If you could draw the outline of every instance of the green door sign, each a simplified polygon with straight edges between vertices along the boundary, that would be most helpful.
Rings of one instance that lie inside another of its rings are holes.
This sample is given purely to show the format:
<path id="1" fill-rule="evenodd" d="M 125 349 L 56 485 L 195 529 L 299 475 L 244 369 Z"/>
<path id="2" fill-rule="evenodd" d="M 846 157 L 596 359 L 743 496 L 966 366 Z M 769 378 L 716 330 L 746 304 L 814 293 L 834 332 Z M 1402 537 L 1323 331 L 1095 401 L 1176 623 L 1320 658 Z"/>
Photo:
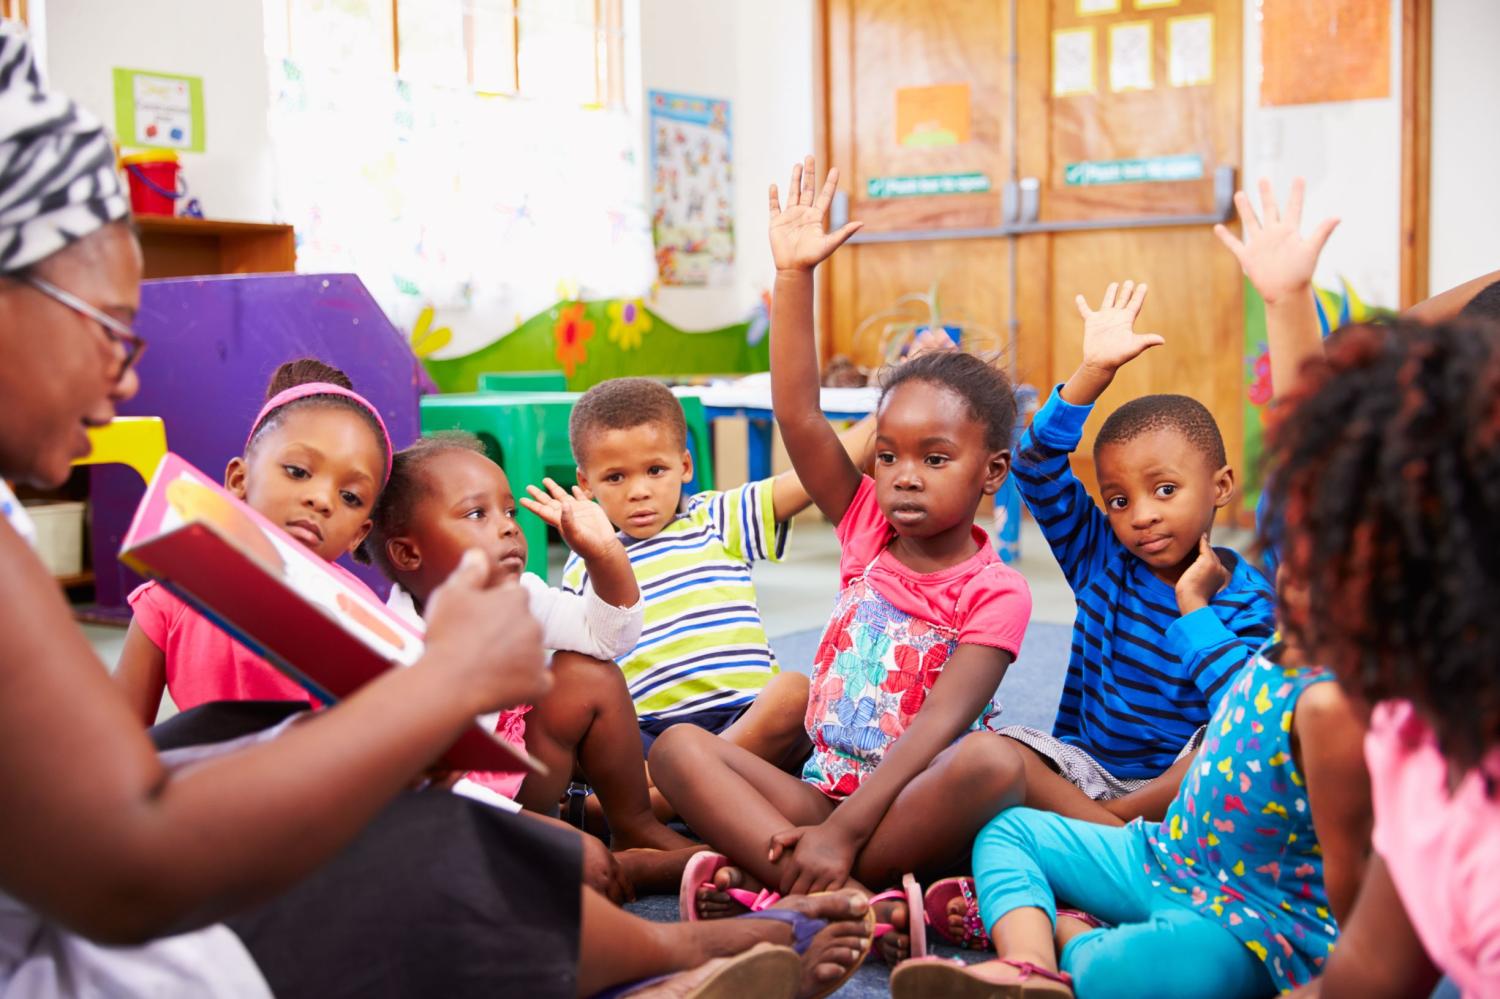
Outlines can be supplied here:
<path id="1" fill-rule="evenodd" d="M 990 190 L 990 178 L 986 175 L 976 172 L 907 176 L 873 177 L 867 181 L 867 196 L 871 199 L 922 196 L 984 193 Z"/>
<path id="2" fill-rule="evenodd" d="M 1064 169 L 1065 185 L 1076 186 L 1147 182 L 1164 182 L 1202 179 L 1204 175 L 1203 158 L 1195 153 L 1145 158 L 1101 161 L 1085 161 L 1067 164 Z"/>

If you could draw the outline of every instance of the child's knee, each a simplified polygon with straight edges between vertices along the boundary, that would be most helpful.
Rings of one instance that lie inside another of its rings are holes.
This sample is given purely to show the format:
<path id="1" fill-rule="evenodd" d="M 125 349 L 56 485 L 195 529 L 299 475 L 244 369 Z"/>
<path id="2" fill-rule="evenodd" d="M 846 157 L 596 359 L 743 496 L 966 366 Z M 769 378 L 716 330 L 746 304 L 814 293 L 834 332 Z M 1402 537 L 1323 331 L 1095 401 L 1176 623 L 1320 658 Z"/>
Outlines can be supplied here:
<path id="1" fill-rule="evenodd" d="M 961 738 L 955 745 L 951 764 L 957 777 L 968 793 L 1001 799 L 1014 798 L 1018 803 L 1024 794 L 1025 780 L 1025 764 L 1019 753 L 1006 739 L 987 732 L 972 732 Z"/>
<path id="2" fill-rule="evenodd" d="M 805 718 L 810 691 L 810 681 L 806 675 L 791 671 L 783 671 L 772 678 L 756 698 L 756 703 L 772 723 L 800 728 Z"/>
<path id="3" fill-rule="evenodd" d="M 709 750 L 708 741 L 716 737 L 693 724 L 678 724 L 667 729 L 654 740 L 648 755 L 648 764 L 654 780 L 659 786 L 662 780 L 680 769 L 682 762 L 696 758 L 701 759 L 703 754 Z"/>
<path id="4" fill-rule="evenodd" d="M 628 693 L 623 672 L 616 663 L 569 651 L 556 651 L 551 658 L 550 667 L 554 682 L 554 690 L 570 689 L 600 701 L 606 692 L 611 692 L 615 687 Z"/>

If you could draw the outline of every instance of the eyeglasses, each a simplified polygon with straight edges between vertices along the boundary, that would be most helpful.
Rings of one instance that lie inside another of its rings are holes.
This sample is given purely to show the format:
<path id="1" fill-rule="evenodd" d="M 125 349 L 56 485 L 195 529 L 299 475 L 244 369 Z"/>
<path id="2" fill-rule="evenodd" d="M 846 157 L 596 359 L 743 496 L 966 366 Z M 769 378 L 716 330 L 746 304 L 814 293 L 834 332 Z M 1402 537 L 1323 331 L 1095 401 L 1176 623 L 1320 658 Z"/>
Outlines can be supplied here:
<path id="1" fill-rule="evenodd" d="M 112 343 L 119 347 L 123 355 L 121 366 L 115 376 L 116 380 L 121 379 L 138 361 L 146 346 L 146 342 L 141 338 L 125 323 L 105 313 L 72 294 L 43 279 L 30 274 L 16 276 L 19 281 L 68 308 L 98 323 Z"/>

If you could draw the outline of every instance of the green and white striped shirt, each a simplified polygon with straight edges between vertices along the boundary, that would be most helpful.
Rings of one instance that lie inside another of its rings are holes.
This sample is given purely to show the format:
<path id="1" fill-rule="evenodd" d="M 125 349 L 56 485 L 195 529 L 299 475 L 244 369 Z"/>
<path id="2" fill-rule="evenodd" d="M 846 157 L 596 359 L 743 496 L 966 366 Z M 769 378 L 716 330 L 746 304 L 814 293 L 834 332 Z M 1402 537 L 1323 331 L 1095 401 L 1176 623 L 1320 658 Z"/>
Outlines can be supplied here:
<path id="1" fill-rule="evenodd" d="M 644 600 L 645 619 L 636 648 L 619 659 L 640 719 L 653 720 L 749 704 L 778 670 L 757 605 L 749 564 L 756 560 L 778 561 L 782 557 L 790 528 L 775 521 L 770 479 L 722 492 L 705 492 L 690 498 L 686 510 L 650 539 L 635 539 L 621 533 Z M 588 577 L 582 560 L 573 554 L 564 569 L 562 590 L 580 594 Z"/>

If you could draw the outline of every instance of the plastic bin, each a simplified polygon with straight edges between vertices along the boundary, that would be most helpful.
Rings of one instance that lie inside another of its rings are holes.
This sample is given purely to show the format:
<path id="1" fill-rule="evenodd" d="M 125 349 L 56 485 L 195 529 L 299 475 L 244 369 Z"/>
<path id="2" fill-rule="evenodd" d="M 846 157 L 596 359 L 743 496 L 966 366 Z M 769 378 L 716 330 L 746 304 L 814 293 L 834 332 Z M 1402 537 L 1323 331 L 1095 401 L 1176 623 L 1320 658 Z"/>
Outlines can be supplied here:
<path id="1" fill-rule="evenodd" d="M 26 512 L 36 527 L 38 553 L 53 575 L 61 577 L 78 575 L 83 569 L 83 541 L 86 504 L 80 500 L 26 505 Z"/>

